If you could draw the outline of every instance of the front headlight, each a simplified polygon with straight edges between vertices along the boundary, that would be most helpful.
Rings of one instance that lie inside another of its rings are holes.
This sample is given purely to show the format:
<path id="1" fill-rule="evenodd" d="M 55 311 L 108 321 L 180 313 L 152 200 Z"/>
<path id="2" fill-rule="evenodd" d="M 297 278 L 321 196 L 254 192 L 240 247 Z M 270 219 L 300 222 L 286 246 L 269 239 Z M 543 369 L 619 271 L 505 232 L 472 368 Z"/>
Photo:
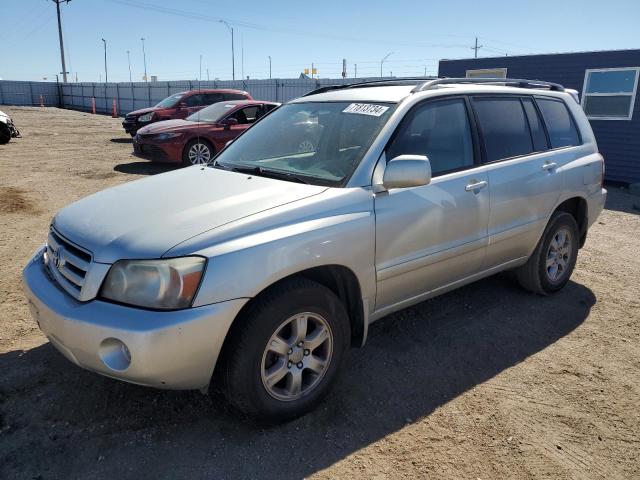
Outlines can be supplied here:
<path id="1" fill-rule="evenodd" d="M 110 269 L 101 290 L 101 296 L 107 299 L 130 305 L 156 309 L 174 309 L 189 308 L 200 283 L 206 261 L 203 257 L 193 257 L 152 260 L 122 260 L 115 263 Z"/>
<path id="2" fill-rule="evenodd" d="M 170 132 L 172 133 L 166 132 L 168 133 L 162 133 L 158 134 L 155 138 L 158 140 L 166 140 L 178 137 L 182 135 L 182 133 L 176 132 Z"/>
<path id="3" fill-rule="evenodd" d="M 152 120 L 154 113 L 155 112 L 151 112 L 140 116 L 137 120 L 139 122 L 148 122 Z"/>

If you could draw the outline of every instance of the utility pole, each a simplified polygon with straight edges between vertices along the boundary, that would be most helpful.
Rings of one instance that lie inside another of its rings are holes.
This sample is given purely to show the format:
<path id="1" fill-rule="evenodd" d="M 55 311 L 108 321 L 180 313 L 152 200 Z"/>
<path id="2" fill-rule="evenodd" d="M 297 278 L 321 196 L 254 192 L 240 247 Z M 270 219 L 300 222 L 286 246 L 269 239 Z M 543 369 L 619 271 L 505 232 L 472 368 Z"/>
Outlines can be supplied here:
<path id="1" fill-rule="evenodd" d="M 269 79 L 273 78 L 272 77 L 272 60 L 271 56 L 268 56 L 269 62 Z"/>
<path id="2" fill-rule="evenodd" d="M 234 31 L 233 27 L 231 27 L 229 23 L 224 20 L 219 20 L 219 23 L 223 23 L 229 30 L 231 34 L 231 39 L 232 61 L 232 79 L 235 80 L 235 64 L 234 43 Z"/>
<path id="3" fill-rule="evenodd" d="M 141 38 L 143 52 L 144 72 L 144 76 L 145 82 L 148 82 L 147 71 L 146 59 L 145 44 L 145 39 L 143 38 Z"/>
<path id="4" fill-rule="evenodd" d="M 393 54 L 395 52 L 390 52 L 384 56 L 381 60 L 380 65 L 380 77 L 383 77 L 383 64 L 389 56 Z"/>
<path id="5" fill-rule="evenodd" d="M 424 70 L 424 77 L 428 76 L 427 75 L 427 68 L 425 65 Z"/>
<path id="6" fill-rule="evenodd" d="M 478 45 L 478 37 L 476 37 L 475 40 L 475 46 L 470 48 L 473 50 L 474 50 L 475 54 L 474 58 L 478 58 L 478 50 L 484 46 L 482 45 Z"/>
<path id="7" fill-rule="evenodd" d="M 358 79 L 357 78 L 357 64 L 354 64 L 354 78 Z"/>
<path id="8" fill-rule="evenodd" d="M 131 63 L 130 60 L 130 52 L 131 51 L 127 50 L 128 63 L 129 73 L 130 83 L 132 83 Z"/>
<path id="9" fill-rule="evenodd" d="M 63 83 L 67 83 L 67 73 L 65 61 L 64 49 L 62 29 L 61 21 L 60 8 L 60 3 L 64 1 L 68 4 L 72 0 L 51 0 L 56 4 L 57 16 L 60 49 L 61 57 L 62 69 L 63 79 Z"/>
<path id="10" fill-rule="evenodd" d="M 210 79 L 209 78 L 209 70 L 207 67 L 206 71 L 207 77 L 207 78 L 208 83 Z"/>
<path id="11" fill-rule="evenodd" d="M 199 76 L 198 78 L 200 83 L 202 76 L 202 54 L 200 54 L 199 61 Z"/>
<path id="12" fill-rule="evenodd" d="M 105 83 L 108 83 L 108 79 L 107 62 L 107 43 L 105 39 L 103 38 L 101 39 L 104 45 L 104 57 L 105 77 Z"/>
<path id="13" fill-rule="evenodd" d="M 244 79 L 244 48 L 243 37 L 241 34 L 241 78 Z"/>

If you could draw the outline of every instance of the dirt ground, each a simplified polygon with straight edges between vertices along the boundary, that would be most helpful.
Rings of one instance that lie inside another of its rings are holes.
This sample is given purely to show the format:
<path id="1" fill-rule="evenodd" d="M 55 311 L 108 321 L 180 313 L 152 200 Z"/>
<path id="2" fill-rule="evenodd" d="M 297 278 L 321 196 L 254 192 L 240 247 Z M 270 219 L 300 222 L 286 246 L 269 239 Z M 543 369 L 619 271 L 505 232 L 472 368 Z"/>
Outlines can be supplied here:
<path id="1" fill-rule="evenodd" d="M 101 189 L 165 170 L 131 157 L 131 143 L 117 119 L 64 110 L 0 107 L 11 115 L 24 136 L 0 148 L 0 478 L 349 478 L 572 478 L 607 479 L 640 478 L 640 211 L 633 208 L 640 200 L 612 186 L 607 207 L 591 231 L 570 285 L 555 296 L 543 298 L 524 293 L 505 275 L 496 276 L 382 319 L 371 327 L 367 347 L 353 350 L 335 389 L 317 411 L 286 425 L 265 427 L 237 418 L 223 403 L 194 392 L 159 391 L 110 380 L 75 367 L 51 347 L 30 316 L 21 289 L 20 271 L 34 249 L 44 241 L 51 216 L 66 204 Z"/>

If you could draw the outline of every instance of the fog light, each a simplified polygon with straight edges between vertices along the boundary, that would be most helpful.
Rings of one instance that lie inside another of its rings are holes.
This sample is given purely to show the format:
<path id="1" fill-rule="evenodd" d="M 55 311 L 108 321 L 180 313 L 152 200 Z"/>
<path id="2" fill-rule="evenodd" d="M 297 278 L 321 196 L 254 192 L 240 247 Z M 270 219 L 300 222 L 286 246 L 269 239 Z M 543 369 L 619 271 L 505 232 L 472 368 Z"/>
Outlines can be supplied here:
<path id="1" fill-rule="evenodd" d="M 100 343 L 99 354 L 104 364 L 112 370 L 121 371 L 126 370 L 129 366 L 131 362 L 131 354 L 127 346 L 120 340 L 113 338 L 107 338 Z"/>

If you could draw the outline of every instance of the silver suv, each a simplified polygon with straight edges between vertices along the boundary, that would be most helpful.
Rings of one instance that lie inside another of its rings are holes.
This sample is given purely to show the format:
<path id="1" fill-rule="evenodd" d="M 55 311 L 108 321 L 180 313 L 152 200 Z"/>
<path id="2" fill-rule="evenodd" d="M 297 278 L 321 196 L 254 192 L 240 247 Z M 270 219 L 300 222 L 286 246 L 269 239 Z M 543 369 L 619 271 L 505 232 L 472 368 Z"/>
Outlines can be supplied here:
<path id="1" fill-rule="evenodd" d="M 558 85 L 534 81 L 502 79 L 436 79 L 431 81 L 371 83 L 321 89 L 275 110 L 225 148 L 210 166 L 196 166 L 121 185 L 90 196 L 62 209 L 53 220 L 46 245 L 39 249 L 24 269 L 24 284 L 34 318 L 53 345 L 75 364 L 110 377 L 142 385 L 172 389 L 222 389 L 233 406 L 250 415 L 275 421 L 294 417 L 314 408 L 333 383 L 350 346 L 364 345 L 369 324 L 390 313 L 503 270 L 514 269 L 523 287 L 542 296 L 556 292 L 568 282 L 589 228 L 603 208 L 607 191 L 602 188 L 603 164 L 590 125 L 573 95 Z"/>

